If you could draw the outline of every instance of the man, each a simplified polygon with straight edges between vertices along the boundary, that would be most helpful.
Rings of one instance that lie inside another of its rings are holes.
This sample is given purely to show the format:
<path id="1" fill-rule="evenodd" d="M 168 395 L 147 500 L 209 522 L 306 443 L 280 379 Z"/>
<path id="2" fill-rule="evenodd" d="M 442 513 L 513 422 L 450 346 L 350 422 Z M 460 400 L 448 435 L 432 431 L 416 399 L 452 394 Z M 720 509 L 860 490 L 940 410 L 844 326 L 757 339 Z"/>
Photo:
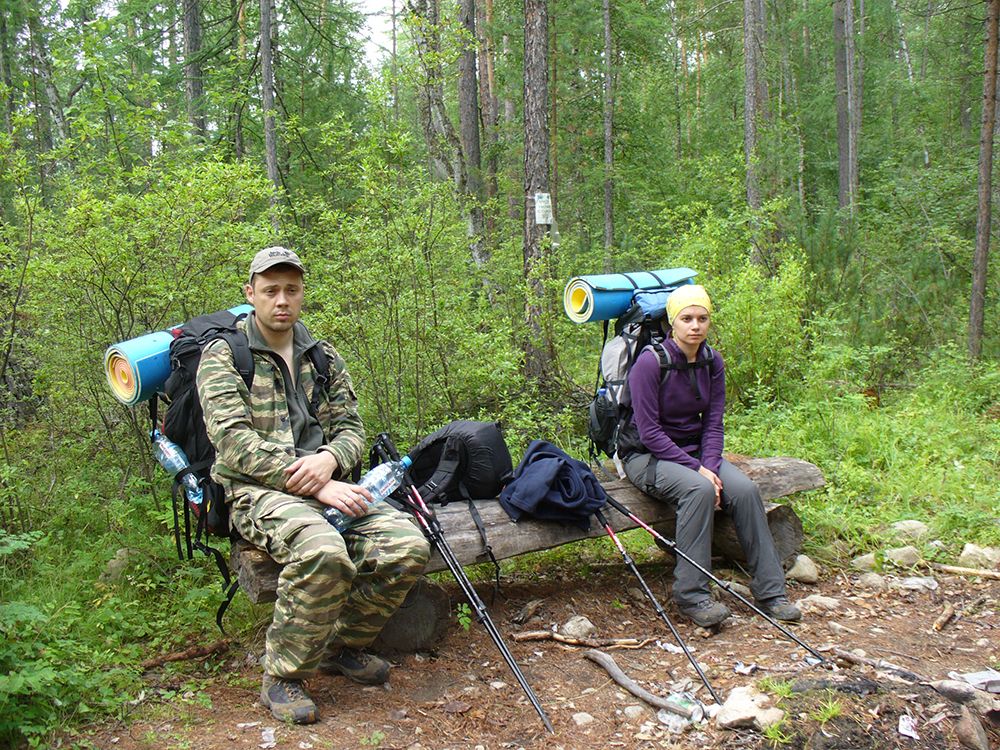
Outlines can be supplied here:
<path id="1" fill-rule="evenodd" d="M 196 380 L 209 437 L 218 454 L 211 474 L 225 489 L 234 529 L 249 542 L 267 550 L 282 567 L 272 622 L 267 632 L 261 700 L 279 720 L 311 724 L 319 719 L 317 708 L 302 682 L 318 670 L 342 674 L 362 684 L 381 684 L 388 679 L 389 663 L 364 651 L 402 601 L 429 558 L 429 544 L 406 516 L 383 503 L 369 509 L 370 493 L 344 480 L 361 460 L 365 442 L 352 383 L 342 359 L 327 342 L 314 340 L 299 319 L 304 297 L 304 266 L 296 253 L 279 246 L 258 251 L 251 264 L 244 295 L 255 310 L 239 325 L 247 337 L 255 365 L 251 393 L 234 367 L 231 349 L 225 341 L 211 342 L 203 352 Z M 330 506 L 358 519 L 341 536 L 321 513 Z M 308 351 L 321 346 L 329 359 L 329 388 L 323 388 Z"/>

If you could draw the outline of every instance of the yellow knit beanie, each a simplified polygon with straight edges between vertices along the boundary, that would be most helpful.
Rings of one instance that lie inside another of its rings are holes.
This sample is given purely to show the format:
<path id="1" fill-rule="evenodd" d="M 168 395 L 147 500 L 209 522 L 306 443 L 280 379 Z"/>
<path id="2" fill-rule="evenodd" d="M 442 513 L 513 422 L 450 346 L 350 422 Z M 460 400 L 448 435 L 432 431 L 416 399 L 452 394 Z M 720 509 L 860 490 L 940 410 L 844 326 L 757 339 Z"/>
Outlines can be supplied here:
<path id="1" fill-rule="evenodd" d="M 680 286 L 670 294 L 667 300 L 666 309 L 668 322 L 671 326 L 677 314 L 687 307 L 694 305 L 704 307 L 710 314 L 712 310 L 712 303 L 704 287 L 700 285 L 688 285 Z"/>

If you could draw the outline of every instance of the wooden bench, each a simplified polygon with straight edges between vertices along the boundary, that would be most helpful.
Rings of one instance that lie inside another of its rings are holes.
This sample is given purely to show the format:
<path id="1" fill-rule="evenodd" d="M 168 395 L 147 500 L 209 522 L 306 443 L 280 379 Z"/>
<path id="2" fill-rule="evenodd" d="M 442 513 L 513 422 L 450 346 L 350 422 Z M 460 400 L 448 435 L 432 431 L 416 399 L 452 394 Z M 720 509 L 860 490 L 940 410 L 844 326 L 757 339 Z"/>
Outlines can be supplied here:
<path id="1" fill-rule="evenodd" d="M 787 564 L 800 552 L 804 536 L 801 521 L 790 505 L 780 505 L 769 501 L 798 492 L 822 487 L 826 482 L 819 468 L 805 461 L 790 457 L 750 458 L 730 454 L 726 457 L 744 471 L 757 485 L 765 502 L 769 524 L 780 558 Z M 514 524 L 494 499 L 476 501 L 495 557 L 501 560 L 605 534 L 594 521 L 589 531 L 549 522 L 526 520 Z M 396 631 L 411 646 L 434 640 L 440 633 L 440 608 L 449 609 L 444 591 L 424 580 L 411 594 L 381 637 L 387 650 L 414 650 L 399 645 L 394 639 Z M 230 565 L 248 597 L 254 604 L 275 601 L 280 566 L 263 551 L 242 540 L 233 543 Z M 478 532 L 464 503 L 455 503 L 435 509 L 449 544 L 463 566 L 487 561 Z M 671 539 L 674 533 L 675 514 L 672 507 L 654 500 L 625 480 L 602 481 L 605 491 Z M 714 554 L 733 560 L 742 560 L 743 556 L 731 520 L 721 515 L 717 519 L 714 536 Z M 609 508 L 606 515 L 618 531 L 635 528 L 637 524 Z M 448 569 L 436 551 L 424 571 L 430 573 Z"/>

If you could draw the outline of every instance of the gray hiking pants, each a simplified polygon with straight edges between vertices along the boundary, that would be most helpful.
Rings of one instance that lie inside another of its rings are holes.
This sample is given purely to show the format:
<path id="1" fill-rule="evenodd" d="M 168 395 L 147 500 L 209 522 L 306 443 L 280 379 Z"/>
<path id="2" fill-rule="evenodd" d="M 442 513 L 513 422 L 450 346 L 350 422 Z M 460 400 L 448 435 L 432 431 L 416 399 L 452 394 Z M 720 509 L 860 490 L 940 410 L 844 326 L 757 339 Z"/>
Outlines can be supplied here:
<path id="1" fill-rule="evenodd" d="M 679 464 L 662 460 L 657 461 L 653 486 L 648 486 L 649 454 L 634 454 L 624 463 L 625 471 L 632 483 L 655 499 L 676 505 L 677 511 L 675 542 L 679 550 L 687 554 L 706 569 L 711 570 L 711 556 L 715 495 L 713 485 L 696 471 Z M 776 552 L 759 492 L 755 484 L 731 463 L 724 460 L 718 473 L 723 484 L 722 511 L 733 519 L 738 539 L 746 555 L 752 577 L 750 588 L 756 600 L 763 601 L 786 594 L 784 574 Z M 709 596 L 709 578 L 679 556 L 675 568 L 673 594 L 678 605 L 684 607 L 694 605 Z"/>

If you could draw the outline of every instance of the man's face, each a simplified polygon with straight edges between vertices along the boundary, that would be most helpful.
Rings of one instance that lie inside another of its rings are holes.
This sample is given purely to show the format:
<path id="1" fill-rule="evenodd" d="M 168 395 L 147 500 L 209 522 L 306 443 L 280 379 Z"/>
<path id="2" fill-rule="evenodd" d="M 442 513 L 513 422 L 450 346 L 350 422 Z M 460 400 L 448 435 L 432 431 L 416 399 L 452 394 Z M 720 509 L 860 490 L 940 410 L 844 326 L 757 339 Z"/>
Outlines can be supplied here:
<path id="1" fill-rule="evenodd" d="M 304 295 L 303 275 L 298 269 L 288 266 L 277 266 L 254 275 L 253 282 L 245 286 L 246 299 L 254 307 L 257 324 L 265 334 L 269 332 L 278 333 L 289 331 L 300 316 Z"/>

